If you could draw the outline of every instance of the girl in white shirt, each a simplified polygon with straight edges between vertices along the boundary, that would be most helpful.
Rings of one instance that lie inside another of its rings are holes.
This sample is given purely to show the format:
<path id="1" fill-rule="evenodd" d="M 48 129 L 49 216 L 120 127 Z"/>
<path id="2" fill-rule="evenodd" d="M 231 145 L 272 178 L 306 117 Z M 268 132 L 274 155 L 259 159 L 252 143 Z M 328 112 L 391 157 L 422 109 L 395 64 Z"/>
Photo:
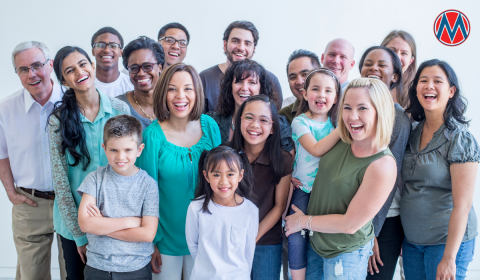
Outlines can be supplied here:
<path id="1" fill-rule="evenodd" d="M 251 272 L 259 223 L 259 216 L 258 209 L 248 198 L 251 192 L 253 178 L 249 161 L 245 154 L 240 154 L 235 150 L 226 146 L 221 146 L 208 151 L 204 151 L 199 162 L 199 183 L 195 191 L 195 198 L 190 204 L 187 212 L 186 227 L 186 237 L 189 250 L 194 260 L 194 264 L 190 280 L 203 279 L 213 280 L 218 279 L 250 279 Z"/>

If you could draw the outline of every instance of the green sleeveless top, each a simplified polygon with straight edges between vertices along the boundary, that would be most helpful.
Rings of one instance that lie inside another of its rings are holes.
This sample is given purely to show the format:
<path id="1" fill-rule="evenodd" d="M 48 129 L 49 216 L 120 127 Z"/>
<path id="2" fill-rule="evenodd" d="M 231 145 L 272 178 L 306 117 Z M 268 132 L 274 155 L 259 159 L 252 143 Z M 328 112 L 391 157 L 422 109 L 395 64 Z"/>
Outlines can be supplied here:
<path id="1" fill-rule="evenodd" d="M 393 156 L 391 152 L 388 148 L 372 156 L 361 158 L 355 157 L 351 150 L 351 145 L 340 140 L 330 151 L 323 156 L 319 163 L 318 172 L 313 185 L 307 212 L 308 215 L 316 215 L 345 214 L 350 203 L 362 182 L 366 170 L 371 163 L 380 158 L 387 155 Z M 340 233 L 334 234 L 315 232 L 310 238 L 310 242 L 312 247 L 316 253 L 325 258 L 332 258 L 344 253 L 352 252 L 366 245 L 374 236 L 374 228 L 372 222 L 373 218 L 354 234 L 344 234 Z"/>

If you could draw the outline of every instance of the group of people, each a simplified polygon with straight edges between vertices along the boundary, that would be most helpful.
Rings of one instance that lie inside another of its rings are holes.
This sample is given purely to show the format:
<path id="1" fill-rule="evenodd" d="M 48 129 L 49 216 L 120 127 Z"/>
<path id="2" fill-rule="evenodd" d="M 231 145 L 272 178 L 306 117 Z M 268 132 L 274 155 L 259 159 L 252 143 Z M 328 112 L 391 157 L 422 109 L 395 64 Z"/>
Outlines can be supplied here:
<path id="1" fill-rule="evenodd" d="M 110 27 L 101 28 L 91 38 L 93 62 L 85 50 L 74 46 L 62 47 L 53 58 L 44 43 L 33 41 L 19 43 L 12 53 L 12 63 L 24 87 L 0 104 L 0 178 L 13 205 L 12 226 L 18 256 L 17 279 L 50 279 L 50 253 L 54 232 L 58 235 L 62 279 L 244 279 L 279 280 L 283 262 L 285 276 L 294 279 L 392 279 L 401 253 L 406 279 L 464 279 L 473 256 L 477 231 L 477 220 L 472 202 L 480 153 L 478 144 L 467 128 L 466 100 L 462 95 L 456 74 L 446 61 L 432 59 L 417 65 L 416 45 L 413 37 L 405 31 L 391 31 L 379 45 L 368 48 L 358 62 L 361 78 L 351 79 L 348 72 L 355 67 L 353 44 L 344 39 L 330 40 L 320 58 L 309 50 L 295 50 L 287 60 L 286 72 L 293 97 L 284 100 L 278 78 L 253 59 L 260 34 L 252 22 L 235 21 L 226 28 L 222 39 L 227 60 L 198 73 L 193 66 L 184 64 L 190 39 L 188 30 L 180 23 L 169 23 L 160 29 L 157 40 L 142 36 L 126 44 L 118 31 Z M 120 56 L 125 70 L 119 71 Z M 57 81 L 49 78 L 54 71 Z"/>

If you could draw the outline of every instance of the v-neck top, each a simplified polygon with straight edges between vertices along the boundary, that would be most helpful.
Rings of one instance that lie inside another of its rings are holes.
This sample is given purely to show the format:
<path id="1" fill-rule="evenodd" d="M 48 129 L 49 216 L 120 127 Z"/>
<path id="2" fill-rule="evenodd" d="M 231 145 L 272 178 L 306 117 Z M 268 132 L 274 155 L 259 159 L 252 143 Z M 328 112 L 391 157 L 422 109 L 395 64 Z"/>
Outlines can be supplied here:
<path id="1" fill-rule="evenodd" d="M 402 175 L 404 183 L 404 191 L 400 204 L 400 214 L 406 239 L 413 244 L 422 245 L 431 245 L 446 244 L 448 233 L 448 225 L 453 208 L 452 191 L 452 184 L 450 170 L 450 164 L 480 161 L 479 145 L 473 136 L 465 126 L 453 120 L 456 129 L 450 130 L 443 124 L 434 134 L 431 140 L 423 149 L 419 150 L 424 120 L 414 125 L 404 156 L 402 168 Z M 469 241 L 477 236 L 477 220 L 473 205 L 472 205 L 468 217 L 467 225 L 462 242 Z"/>
<path id="2" fill-rule="evenodd" d="M 198 170 L 198 163 L 202 152 L 218 146 L 221 142 L 219 129 L 215 121 L 210 117 L 206 115 L 202 115 L 200 119 L 203 135 L 197 143 L 189 148 L 178 146 L 168 141 L 159 123 L 157 122 L 151 124 L 143 133 L 143 140 L 145 147 L 141 155 L 136 161 L 136 165 L 144 170 L 157 181 L 159 190 L 159 223 L 154 242 L 161 254 L 176 256 L 185 255 L 190 255 L 187 245 L 185 231 L 185 225 L 188 206 L 194 197 L 194 191 L 197 184 Z"/>

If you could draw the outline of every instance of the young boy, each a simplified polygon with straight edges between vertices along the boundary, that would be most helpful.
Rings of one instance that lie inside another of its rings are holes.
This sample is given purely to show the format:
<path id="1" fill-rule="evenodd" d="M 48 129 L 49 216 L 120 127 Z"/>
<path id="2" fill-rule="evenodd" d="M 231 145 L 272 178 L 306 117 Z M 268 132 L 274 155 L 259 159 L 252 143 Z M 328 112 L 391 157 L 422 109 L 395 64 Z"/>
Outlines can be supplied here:
<path id="1" fill-rule="evenodd" d="M 108 165 L 104 167 L 99 167 L 87 176 L 77 191 L 82 197 L 78 214 L 79 224 L 82 231 L 87 233 L 88 242 L 87 251 L 87 263 L 84 273 L 85 279 L 152 279 L 150 260 L 154 249 L 152 242 L 155 236 L 158 224 L 159 210 L 159 198 L 157 182 L 145 172 L 134 165 L 137 157 L 139 157 L 144 147 L 142 143 L 142 127 L 139 121 L 133 117 L 125 115 L 119 115 L 108 120 L 104 128 L 104 141 L 103 145 L 108 161 Z"/>

